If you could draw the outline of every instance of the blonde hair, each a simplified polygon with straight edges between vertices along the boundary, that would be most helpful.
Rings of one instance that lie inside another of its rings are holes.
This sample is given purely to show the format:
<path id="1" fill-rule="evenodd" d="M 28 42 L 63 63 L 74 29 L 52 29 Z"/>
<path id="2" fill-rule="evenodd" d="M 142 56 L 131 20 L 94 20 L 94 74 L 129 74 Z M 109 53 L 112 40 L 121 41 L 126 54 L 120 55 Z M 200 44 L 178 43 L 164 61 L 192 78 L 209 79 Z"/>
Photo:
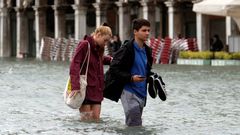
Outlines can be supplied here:
<path id="1" fill-rule="evenodd" d="M 106 26 L 99 26 L 99 27 L 95 29 L 95 31 L 91 34 L 92 36 L 98 33 L 100 33 L 102 35 L 110 35 L 108 36 L 112 37 L 112 32 L 110 27 Z"/>

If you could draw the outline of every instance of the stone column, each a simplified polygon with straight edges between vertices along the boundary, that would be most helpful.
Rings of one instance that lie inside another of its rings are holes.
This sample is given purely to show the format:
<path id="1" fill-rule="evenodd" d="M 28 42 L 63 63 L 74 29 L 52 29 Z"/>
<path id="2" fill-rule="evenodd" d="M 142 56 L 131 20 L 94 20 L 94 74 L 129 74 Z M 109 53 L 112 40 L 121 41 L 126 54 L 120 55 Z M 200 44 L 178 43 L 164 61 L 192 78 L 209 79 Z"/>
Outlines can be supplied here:
<path id="1" fill-rule="evenodd" d="M 73 9 L 75 10 L 74 16 L 75 14 L 74 22 L 75 20 L 75 39 L 78 40 L 83 38 L 87 31 L 86 30 L 87 27 L 86 22 L 86 12 L 87 8 L 82 6 L 83 5 L 78 4 L 74 4 L 76 5 L 73 5 Z"/>
<path id="2" fill-rule="evenodd" d="M 142 6 L 143 18 L 148 20 L 150 22 L 151 26 L 150 26 L 151 28 L 150 33 L 150 37 L 155 37 L 155 31 L 156 33 L 155 29 L 156 31 L 155 27 L 156 19 L 155 13 L 156 15 L 155 10 L 156 12 L 155 7 L 156 5 L 154 3 L 150 3 L 146 1 L 148 0 L 143 0 L 140 2 Z"/>
<path id="3" fill-rule="evenodd" d="M 144 19 L 148 19 L 149 18 L 148 15 L 148 8 L 147 1 L 145 0 L 141 0 L 140 2 L 142 6 L 143 17 Z"/>
<path id="4" fill-rule="evenodd" d="M 17 22 L 17 46 L 16 57 L 18 58 L 22 58 L 26 57 L 29 52 L 28 51 L 28 39 L 29 41 L 28 32 L 28 21 L 26 16 L 24 15 L 23 0 L 18 0 L 17 3 L 17 7 L 15 9 L 17 13 L 16 14 L 17 20 L 16 18 Z"/>
<path id="5" fill-rule="evenodd" d="M 226 44 L 229 45 L 228 38 L 228 37 L 232 35 L 232 30 L 231 32 L 232 28 L 232 20 L 230 16 L 227 16 L 226 19 Z"/>
<path id="6" fill-rule="evenodd" d="M 66 19 L 65 14 L 65 7 L 60 4 L 62 4 L 61 1 L 55 0 L 55 4 L 54 2 L 55 5 L 52 7 L 54 11 L 54 24 L 55 22 L 54 27 L 55 25 L 54 29 L 55 33 L 54 32 L 55 37 L 54 35 L 55 38 L 65 37 L 66 33 L 66 26 L 65 21 L 66 23 L 65 17 Z"/>
<path id="7" fill-rule="evenodd" d="M 168 32 L 169 30 L 168 34 L 170 38 L 174 38 L 174 32 L 175 34 L 174 27 L 174 13 L 175 9 L 174 8 L 174 3 L 175 5 L 174 1 L 166 1 L 165 3 L 168 8 Z"/>
<path id="8" fill-rule="evenodd" d="M 198 12 L 196 16 L 197 28 L 197 42 L 199 50 L 199 51 L 203 51 L 211 49 L 210 48 L 209 43 L 210 45 L 209 39 L 210 41 L 209 32 L 209 20 L 207 16 L 203 16 L 203 15 L 199 13 Z"/>
<path id="9" fill-rule="evenodd" d="M 92 5 L 95 7 L 96 11 L 96 27 L 98 27 L 104 22 L 106 22 L 106 5 L 105 4 L 100 2 L 101 1 L 98 1 Z"/>
<path id="10" fill-rule="evenodd" d="M 94 3 L 93 5 L 96 9 L 96 27 L 99 27 L 101 24 L 101 14 L 100 7 L 99 3 Z"/>
<path id="11" fill-rule="evenodd" d="M 2 0 L 0 3 L 1 4 L 0 7 L 0 57 L 9 57 L 11 56 L 11 52 L 10 37 L 10 20 L 8 10 L 6 6 L 6 3 Z"/>
<path id="12" fill-rule="evenodd" d="M 119 36 L 122 41 L 126 40 L 130 38 L 130 34 L 132 31 L 131 27 L 130 29 L 131 24 L 130 17 L 129 9 L 127 5 L 128 4 L 120 1 L 115 3 L 117 4 L 116 5 L 118 6 L 119 22 Z M 127 27 L 128 26 L 130 27 Z"/>
<path id="13" fill-rule="evenodd" d="M 46 14 L 45 7 L 41 6 L 36 6 L 34 7 L 35 13 L 35 21 L 36 37 L 36 57 L 39 58 L 40 58 L 40 50 L 41 40 L 45 35 L 46 37 Z"/>

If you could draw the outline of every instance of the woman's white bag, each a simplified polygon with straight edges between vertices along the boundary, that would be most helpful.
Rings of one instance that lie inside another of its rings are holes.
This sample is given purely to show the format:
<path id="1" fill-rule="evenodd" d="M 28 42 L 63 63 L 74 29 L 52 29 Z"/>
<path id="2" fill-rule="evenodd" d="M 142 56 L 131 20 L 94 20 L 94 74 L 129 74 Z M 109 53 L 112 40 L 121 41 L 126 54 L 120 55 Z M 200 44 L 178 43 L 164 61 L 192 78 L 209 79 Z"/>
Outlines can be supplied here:
<path id="1" fill-rule="evenodd" d="M 68 78 L 66 86 L 64 92 L 64 101 L 66 105 L 73 109 L 79 109 L 81 106 L 85 98 L 86 93 L 87 81 L 87 75 L 89 63 L 90 57 L 90 46 L 88 42 L 88 51 L 86 56 L 85 57 L 79 73 L 80 75 L 80 80 L 79 78 L 80 84 L 80 90 L 78 90 L 72 91 L 71 86 L 71 81 L 70 77 Z M 82 75 L 80 74 L 85 64 L 87 61 L 87 65 L 85 74 Z"/>

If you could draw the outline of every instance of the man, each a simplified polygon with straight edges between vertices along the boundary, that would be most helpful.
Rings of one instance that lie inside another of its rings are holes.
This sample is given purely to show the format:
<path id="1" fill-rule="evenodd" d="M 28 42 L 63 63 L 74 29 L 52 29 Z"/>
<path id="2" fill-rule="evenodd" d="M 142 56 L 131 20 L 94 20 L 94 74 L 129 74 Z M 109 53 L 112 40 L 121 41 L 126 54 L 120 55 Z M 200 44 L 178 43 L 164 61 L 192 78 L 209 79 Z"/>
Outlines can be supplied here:
<path id="1" fill-rule="evenodd" d="M 117 102 L 121 97 L 121 100 L 126 117 L 125 122 L 127 126 L 142 126 L 142 116 L 143 108 L 146 104 L 147 90 L 147 79 L 150 75 L 153 61 L 151 49 L 145 43 L 148 39 L 150 32 L 150 24 L 148 20 L 142 19 L 135 19 L 132 24 L 133 28 L 133 32 L 134 38 L 125 43 L 115 54 L 111 63 L 109 70 L 106 74 L 104 97 L 112 100 Z"/>

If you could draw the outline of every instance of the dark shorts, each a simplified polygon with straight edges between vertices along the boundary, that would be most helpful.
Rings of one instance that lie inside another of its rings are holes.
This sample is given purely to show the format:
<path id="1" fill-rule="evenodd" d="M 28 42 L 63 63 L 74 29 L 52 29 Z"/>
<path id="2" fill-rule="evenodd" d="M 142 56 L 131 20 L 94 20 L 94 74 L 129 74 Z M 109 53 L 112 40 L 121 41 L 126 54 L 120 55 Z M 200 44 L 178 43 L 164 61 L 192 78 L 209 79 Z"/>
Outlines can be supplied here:
<path id="1" fill-rule="evenodd" d="M 84 105 L 88 105 L 99 104 L 101 105 L 101 102 L 93 101 L 85 99 L 82 104 Z"/>

